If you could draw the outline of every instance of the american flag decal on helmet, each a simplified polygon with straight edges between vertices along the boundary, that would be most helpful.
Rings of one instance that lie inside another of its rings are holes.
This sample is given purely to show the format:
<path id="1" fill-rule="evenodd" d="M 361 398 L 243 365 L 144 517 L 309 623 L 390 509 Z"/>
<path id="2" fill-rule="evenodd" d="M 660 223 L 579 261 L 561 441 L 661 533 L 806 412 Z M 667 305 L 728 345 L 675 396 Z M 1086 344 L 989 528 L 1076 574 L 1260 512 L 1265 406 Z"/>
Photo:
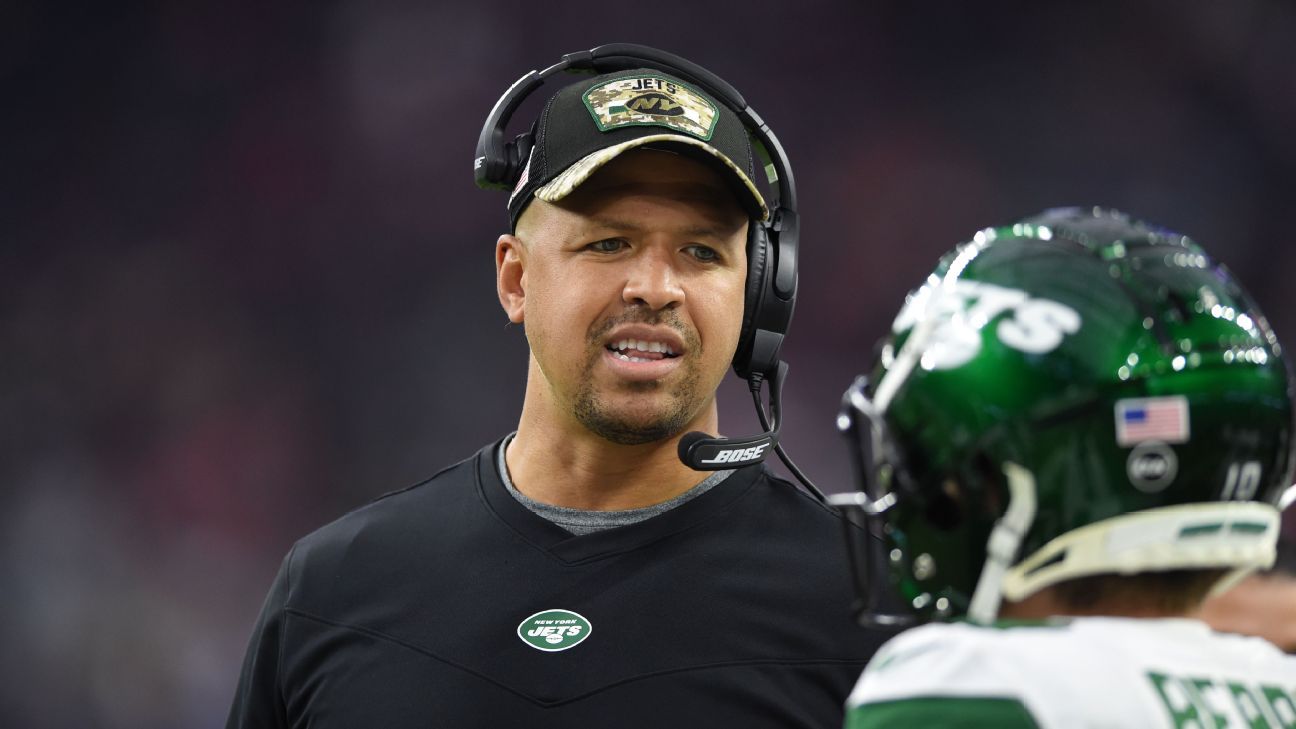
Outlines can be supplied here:
<path id="1" fill-rule="evenodd" d="M 1119 446 L 1130 446 L 1149 441 L 1159 441 L 1169 443 L 1182 443 L 1189 440 L 1190 432 L 1188 401 L 1182 396 L 1122 399 L 1115 403 L 1116 440 Z"/>

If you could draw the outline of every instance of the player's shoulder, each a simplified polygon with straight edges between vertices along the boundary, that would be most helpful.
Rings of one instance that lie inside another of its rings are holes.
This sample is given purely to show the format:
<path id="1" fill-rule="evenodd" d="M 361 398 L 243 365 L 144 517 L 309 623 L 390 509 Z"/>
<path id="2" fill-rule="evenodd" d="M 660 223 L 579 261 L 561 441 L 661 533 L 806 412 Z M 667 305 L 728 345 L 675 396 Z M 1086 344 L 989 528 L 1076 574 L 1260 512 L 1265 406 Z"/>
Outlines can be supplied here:
<path id="1" fill-rule="evenodd" d="M 934 693 L 959 693 L 1016 691 L 1014 687 L 1020 684 L 1018 654 L 1036 651 L 1045 643 L 1056 643 L 1058 635 L 1068 629 L 1067 623 L 1047 621 L 1022 621 L 985 626 L 966 623 L 931 623 L 900 633 L 885 644 L 873 658 L 851 697 L 853 703 L 910 695 L 926 695 Z"/>
<path id="2" fill-rule="evenodd" d="M 870 723 L 884 718 L 893 725 L 947 725 L 942 716 L 982 716 L 973 726 L 1031 726 L 1011 718 L 1015 713 L 991 721 L 977 712 L 1023 712 L 1040 726 L 1064 726 L 1066 716 L 1083 716 L 1094 726 L 1154 726 L 1163 710 L 1148 682 L 1168 678 L 1175 685 L 1158 691 L 1179 691 L 1178 685 L 1197 684 L 1219 674 L 1245 682 L 1257 677 L 1289 676 L 1293 660 L 1262 639 L 1215 633 L 1197 620 L 1090 617 L 1040 621 L 1004 622 L 989 627 L 966 623 L 930 624 L 900 634 L 883 646 L 871 661 L 847 702 L 853 716 L 867 716 Z M 861 723 L 849 726 L 871 727 L 885 724 Z"/>
<path id="3" fill-rule="evenodd" d="M 983 626 L 967 623 L 932 623 L 903 632 L 884 644 L 872 659 L 848 699 L 849 727 L 874 727 L 904 725 L 950 725 L 956 717 L 965 726 L 1032 727 L 1039 725 L 1027 686 L 1040 687 L 1042 655 L 1052 665 L 1065 665 L 1064 654 L 1071 625 L 1065 621 L 1016 621 Z"/>
<path id="4" fill-rule="evenodd" d="M 1221 670 L 1240 667 L 1265 665 L 1296 679 L 1296 657 L 1290 656 L 1268 641 L 1258 637 L 1216 632 L 1201 620 L 1187 617 L 1141 618 L 1110 616 L 1065 619 L 1063 629 L 1057 632 L 1056 644 L 1047 647 L 1075 660 L 1114 661 L 1132 665 L 1149 665 L 1160 662 L 1179 666 L 1200 661 L 1218 666 Z M 1006 647 L 1030 653 L 1036 646 L 1020 639 Z"/>

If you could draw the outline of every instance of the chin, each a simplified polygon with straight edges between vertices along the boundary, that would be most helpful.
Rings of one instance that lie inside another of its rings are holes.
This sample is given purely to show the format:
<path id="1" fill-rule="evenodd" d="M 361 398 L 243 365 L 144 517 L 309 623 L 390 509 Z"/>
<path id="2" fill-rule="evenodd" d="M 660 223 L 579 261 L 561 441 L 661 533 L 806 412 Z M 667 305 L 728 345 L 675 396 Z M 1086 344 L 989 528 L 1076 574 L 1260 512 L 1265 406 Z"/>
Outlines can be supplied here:
<path id="1" fill-rule="evenodd" d="M 694 415 L 690 408 L 672 407 L 659 407 L 640 412 L 628 412 L 623 408 L 601 406 L 583 407 L 577 406 L 576 413 L 577 419 L 590 431 L 609 441 L 623 445 L 638 445 L 670 439 L 678 436 L 686 430 Z"/>

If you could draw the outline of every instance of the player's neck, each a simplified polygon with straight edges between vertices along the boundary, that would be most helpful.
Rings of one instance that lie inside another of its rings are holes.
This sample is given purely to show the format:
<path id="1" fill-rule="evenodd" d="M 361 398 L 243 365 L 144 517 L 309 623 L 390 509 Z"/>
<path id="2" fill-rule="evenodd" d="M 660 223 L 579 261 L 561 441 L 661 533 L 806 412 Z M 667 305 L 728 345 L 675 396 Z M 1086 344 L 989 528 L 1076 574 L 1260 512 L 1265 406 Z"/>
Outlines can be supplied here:
<path id="1" fill-rule="evenodd" d="M 621 510 L 645 507 L 666 501 L 690 489 L 710 474 L 690 469 L 678 459 L 678 441 L 683 434 L 695 430 L 717 433 L 718 417 L 714 401 L 675 437 L 640 445 L 619 445 L 591 432 L 569 415 L 557 412 L 546 402 L 540 402 L 529 388 L 517 434 L 510 443 L 506 455 L 510 478 L 521 493 L 539 502 L 571 508 L 595 510 Z"/>
<path id="2" fill-rule="evenodd" d="M 1191 617 L 1190 613 L 1179 611 L 1168 611 L 1150 602 L 1143 602 L 1127 595 L 1117 595 L 1101 598 L 1083 609 L 1077 609 L 1060 599 L 1052 588 L 1045 588 L 1018 602 L 1004 601 L 998 616 L 1003 619 L 1039 620 L 1054 617 L 1118 617 L 1141 618 L 1174 618 Z"/>

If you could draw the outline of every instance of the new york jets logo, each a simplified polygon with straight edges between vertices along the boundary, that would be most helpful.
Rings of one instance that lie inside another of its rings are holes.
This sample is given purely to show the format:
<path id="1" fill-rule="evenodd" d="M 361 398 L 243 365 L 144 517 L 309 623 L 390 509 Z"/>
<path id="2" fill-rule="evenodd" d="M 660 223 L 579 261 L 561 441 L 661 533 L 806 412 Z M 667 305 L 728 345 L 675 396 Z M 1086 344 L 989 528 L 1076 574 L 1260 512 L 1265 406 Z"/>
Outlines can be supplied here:
<path id="1" fill-rule="evenodd" d="M 669 116 L 678 116 L 685 113 L 685 108 L 670 97 L 660 93 L 649 93 L 635 97 L 626 103 L 626 108 L 633 111 L 651 114 L 663 114 Z"/>
<path id="2" fill-rule="evenodd" d="M 1057 348 L 1067 335 L 1076 333 L 1081 327 L 1081 317 L 1073 308 L 1052 300 L 1032 297 L 1024 291 L 971 280 L 959 279 L 936 289 L 927 284 L 908 299 L 893 323 L 893 331 L 898 334 L 913 328 L 920 316 L 935 318 L 938 322 L 923 350 L 922 363 L 925 368 L 936 370 L 954 369 L 972 360 L 982 349 L 982 330 L 997 320 L 993 332 L 998 341 L 1007 347 L 1031 354 L 1044 354 Z M 936 300 L 929 303 L 934 291 L 939 291 Z"/>
<path id="3" fill-rule="evenodd" d="M 563 609 L 550 609 L 533 614 L 520 623 L 517 630 L 518 636 L 528 645 L 544 652 L 555 652 L 569 649 L 584 641 L 591 634 L 592 627 L 589 621 L 577 613 Z"/>
<path id="4" fill-rule="evenodd" d="M 631 76 L 604 81 L 588 89 L 583 95 L 583 99 L 599 130 L 604 132 L 629 126 L 643 125 L 664 127 L 705 140 L 710 140 L 718 122 L 720 109 L 706 97 L 686 85 L 668 78 L 656 76 Z"/>

